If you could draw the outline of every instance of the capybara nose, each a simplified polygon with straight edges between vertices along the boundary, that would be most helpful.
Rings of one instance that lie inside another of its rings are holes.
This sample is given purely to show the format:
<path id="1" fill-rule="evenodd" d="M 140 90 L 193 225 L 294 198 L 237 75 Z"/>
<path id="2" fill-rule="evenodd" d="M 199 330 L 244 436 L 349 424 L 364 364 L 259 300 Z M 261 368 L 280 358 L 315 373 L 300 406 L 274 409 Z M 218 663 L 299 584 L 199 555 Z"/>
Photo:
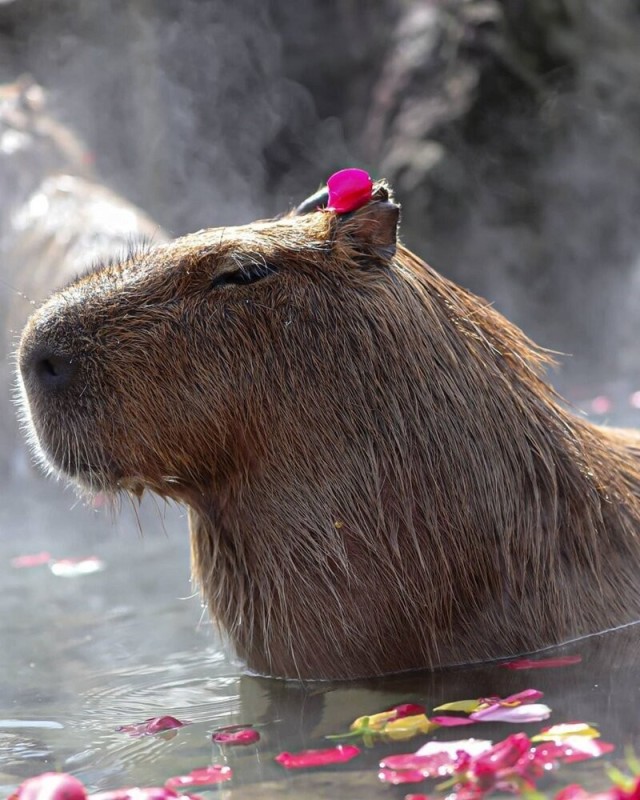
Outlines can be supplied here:
<path id="1" fill-rule="evenodd" d="M 22 354 L 20 368 L 25 382 L 31 391 L 37 391 L 45 393 L 62 392 L 66 390 L 71 386 L 78 371 L 79 364 L 78 359 L 56 351 L 52 347 L 35 347 L 32 351 Z"/>

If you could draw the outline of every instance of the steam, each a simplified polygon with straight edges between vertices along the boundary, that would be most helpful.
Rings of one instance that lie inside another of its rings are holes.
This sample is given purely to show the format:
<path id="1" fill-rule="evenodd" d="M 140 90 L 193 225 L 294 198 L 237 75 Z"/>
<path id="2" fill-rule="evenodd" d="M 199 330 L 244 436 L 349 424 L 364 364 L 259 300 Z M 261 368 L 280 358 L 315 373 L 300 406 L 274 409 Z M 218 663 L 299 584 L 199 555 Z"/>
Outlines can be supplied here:
<path id="1" fill-rule="evenodd" d="M 542 345 L 571 356 L 563 359 L 563 385 L 627 380 L 640 386 L 639 348 L 625 344 L 636 339 L 640 279 L 634 278 L 640 253 L 640 97 L 634 88 L 640 80 L 640 32 L 637 8 L 630 2 L 611 4 L 556 0 L 550 3 L 411 3 L 397 30 L 370 117 L 372 156 L 383 162 L 403 201 L 404 232 L 408 242 L 442 272 L 486 297 Z"/>
<path id="2" fill-rule="evenodd" d="M 640 357 L 636 357 L 640 190 L 640 57 L 640 30 L 632 0 L 611 4 L 556 0 L 550 4 L 381 1 L 356 13 L 334 3 L 245 0 L 241 3 L 153 0 L 123 5 L 111 0 L 79 6 L 74 0 L 0 6 L 0 35 L 6 45 L 0 63 L 0 80 L 9 81 L 25 70 L 47 87 L 51 112 L 90 145 L 99 178 L 143 209 L 173 236 L 203 227 L 241 223 L 289 209 L 319 186 L 333 170 L 350 164 L 369 167 L 374 176 L 389 176 L 403 205 L 403 238 L 440 271 L 485 296 L 543 345 L 572 356 L 564 361 L 567 380 L 591 383 L 624 377 L 640 385 Z"/>

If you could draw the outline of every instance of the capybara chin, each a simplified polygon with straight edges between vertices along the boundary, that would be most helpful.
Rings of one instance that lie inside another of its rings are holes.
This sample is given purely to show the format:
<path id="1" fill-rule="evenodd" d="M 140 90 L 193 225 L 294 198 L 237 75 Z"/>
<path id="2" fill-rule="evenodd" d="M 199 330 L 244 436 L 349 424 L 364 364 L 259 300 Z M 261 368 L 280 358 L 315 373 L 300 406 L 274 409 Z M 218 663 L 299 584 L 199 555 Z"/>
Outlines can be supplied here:
<path id="1" fill-rule="evenodd" d="M 312 679 L 349 678 L 505 657 L 640 618 L 640 448 L 633 434 L 596 427 L 564 410 L 542 376 L 548 359 L 520 331 L 480 299 L 443 278 L 396 241 L 398 210 L 385 183 L 376 183 L 371 199 L 354 212 L 340 213 L 322 208 L 322 195 L 286 217 L 236 228 L 204 230 L 91 272 L 51 298 L 29 321 L 19 349 L 23 412 L 39 457 L 53 470 L 94 491 L 153 491 L 189 505 L 194 577 L 214 615 L 250 668 L 272 675 Z"/>

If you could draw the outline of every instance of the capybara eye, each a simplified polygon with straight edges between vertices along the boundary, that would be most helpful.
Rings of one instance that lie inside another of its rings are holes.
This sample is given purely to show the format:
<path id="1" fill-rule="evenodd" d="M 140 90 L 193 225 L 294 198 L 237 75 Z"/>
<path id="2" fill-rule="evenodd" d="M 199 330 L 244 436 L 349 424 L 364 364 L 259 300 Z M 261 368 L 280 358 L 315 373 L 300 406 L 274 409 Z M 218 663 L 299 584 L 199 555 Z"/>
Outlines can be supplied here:
<path id="1" fill-rule="evenodd" d="M 246 285 L 254 283 L 267 277 L 277 271 L 273 265 L 263 262 L 255 262 L 240 266 L 239 268 L 219 275 L 212 281 L 211 288 L 215 288 L 227 285 Z"/>

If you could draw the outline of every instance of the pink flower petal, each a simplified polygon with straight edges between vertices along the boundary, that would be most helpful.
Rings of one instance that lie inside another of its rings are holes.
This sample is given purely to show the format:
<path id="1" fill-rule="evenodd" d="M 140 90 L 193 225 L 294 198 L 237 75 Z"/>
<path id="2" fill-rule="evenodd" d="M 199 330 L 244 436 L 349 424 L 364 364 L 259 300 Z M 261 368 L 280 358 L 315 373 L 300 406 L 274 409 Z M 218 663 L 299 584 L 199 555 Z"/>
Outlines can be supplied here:
<path id="1" fill-rule="evenodd" d="M 275 757 L 275 761 L 288 769 L 293 769 L 322 766 L 339 763 L 343 763 L 349 761 L 359 755 L 361 751 L 357 746 L 348 745 L 339 745 L 332 748 L 301 751 L 297 753 L 284 752 Z"/>
<path id="2" fill-rule="evenodd" d="M 497 701 L 498 704 L 503 706 L 518 705 L 531 703 L 542 698 L 543 694 L 541 691 L 533 689 L 527 689 Z"/>
<path id="3" fill-rule="evenodd" d="M 231 780 L 233 773 L 231 768 L 227 766 L 216 765 L 212 765 L 203 768 L 195 769 L 186 775 L 170 777 L 165 783 L 165 788 L 171 790 L 176 790 L 184 787 L 214 785 Z"/>
<path id="4" fill-rule="evenodd" d="M 91 507 L 94 509 L 100 509 L 107 505 L 108 499 L 108 495 L 104 492 L 96 492 L 91 501 Z"/>
<path id="5" fill-rule="evenodd" d="M 28 568 L 38 566 L 49 563 L 52 559 L 52 557 L 50 553 L 46 551 L 41 551 L 40 553 L 18 556 L 10 560 L 10 563 L 13 568 Z"/>
<path id="6" fill-rule="evenodd" d="M 523 659 L 502 663 L 498 666 L 513 670 L 552 668 L 573 665 L 581 662 L 583 658 L 579 655 L 574 655 L 570 656 L 535 660 L 527 659 Z"/>
<path id="7" fill-rule="evenodd" d="M 553 761 L 558 761 L 562 763 L 571 763 L 597 757 L 601 755 L 610 753 L 615 749 L 613 744 L 579 735 L 565 738 L 561 741 L 540 743 L 531 749 L 532 758 L 539 763 L 548 764 Z"/>
<path id="8" fill-rule="evenodd" d="M 327 209 L 340 213 L 346 213 L 351 212 L 361 207 L 370 201 L 372 195 L 373 181 L 365 171 L 359 169 L 349 168 L 335 173 L 328 179 L 327 184 L 329 192 Z"/>
<path id="9" fill-rule="evenodd" d="M 397 719 L 417 715 L 426 714 L 426 709 L 423 705 L 411 703 L 407 703 L 393 706 L 389 711 L 395 711 L 395 719 Z"/>
<path id="10" fill-rule="evenodd" d="M 395 785 L 420 782 L 426 780 L 421 771 L 415 770 L 399 770 L 381 769 L 378 773 L 378 778 L 383 782 Z"/>
<path id="11" fill-rule="evenodd" d="M 451 775 L 455 771 L 458 759 L 456 755 L 451 755 L 445 752 L 441 752 L 428 755 L 406 754 L 392 755 L 385 758 L 380 762 L 380 768 L 384 770 L 401 771 L 419 771 L 424 778 L 431 777 L 441 777 Z"/>
<path id="12" fill-rule="evenodd" d="M 496 705 L 481 709 L 471 714 L 470 719 L 476 721 L 499 721 L 515 723 L 522 723 L 539 721 L 547 719 L 551 713 L 551 709 L 547 706 L 543 704 L 530 704 L 506 707 L 496 704 Z"/>
<path id="13" fill-rule="evenodd" d="M 491 705 L 500 700 L 499 696 L 494 698 L 486 699 L 477 699 L 457 701 L 443 704 L 433 709 L 435 711 L 453 711 L 466 713 L 470 713 L 474 711 L 482 704 Z"/>
<path id="14" fill-rule="evenodd" d="M 510 736 L 495 745 L 490 749 L 475 757 L 470 764 L 470 772 L 477 776 L 494 775 L 499 771 L 515 766 L 519 760 L 530 748 L 530 741 L 524 733 L 518 733 Z"/>
<path id="15" fill-rule="evenodd" d="M 571 784 L 558 792 L 555 796 L 554 800 L 583 800 L 589 796 L 584 788 L 578 784 Z"/>
<path id="16" fill-rule="evenodd" d="M 611 409 L 613 405 L 611 399 L 603 395 L 599 395 L 592 399 L 590 404 L 592 412 L 596 414 L 607 414 Z"/>
<path id="17" fill-rule="evenodd" d="M 231 726 L 231 727 L 219 729 L 212 734 L 212 741 L 217 744 L 232 746 L 241 746 L 254 744 L 260 740 L 260 736 L 259 732 L 252 728 Z"/>
<path id="18" fill-rule="evenodd" d="M 542 729 L 539 734 L 532 737 L 532 742 L 560 740 L 575 736 L 584 736 L 590 738 L 599 738 L 600 734 L 598 730 L 587 723 L 579 722 L 570 722 L 557 724 L 547 728 Z"/>
<path id="19" fill-rule="evenodd" d="M 171 800 L 180 796 L 175 791 L 164 787 L 130 787 L 90 795 L 89 800 Z M 187 797 L 183 794 L 182 797 Z"/>
<path id="20" fill-rule="evenodd" d="M 474 724 L 475 720 L 467 717 L 440 716 L 430 718 L 432 722 L 444 727 L 453 727 Z"/>
<path id="21" fill-rule="evenodd" d="M 162 717 L 151 718 L 141 723 L 135 723 L 122 726 L 116 728 L 116 732 L 122 732 L 134 737 L 149 735 L 153 735 L 174 729 L 180 728 L 190 723 L 181 721 L 171 716 L 160 716 Z"/>
<path id="22" fill-rule="evenodd" d="M 75 777 L 66 773 L 47 772 L 24 781 L 17 790 L 15 796 L 21 800 L 86 800 L 87 794 L 84 785 Z"/>
<path id="23" fill-rule="evenodd" d="M 419 771 L 424 778 L 448 776 L 465 768 L 471 758 L 477 757 L 492 748 L 492 742 L 485 740 L 468 739 L 451 742 L 429 742 L 421 747 L 416 753 L 386 756 L 380 763 L 380 769 L 396 772 L 405 770 L 412 772 Z"/>
<path id="24" fill-rule="evenodd" d="M 440 742 L 430 741 L 417 750 L 416 755 L 431 755 L 438 752 L 443 752 L 452 757 L 459 757 L 460 752 L 472 757 L 478 756 L 492 748 L 492 741 L 470 738 L 468 739 L 446 742 Z"/>

